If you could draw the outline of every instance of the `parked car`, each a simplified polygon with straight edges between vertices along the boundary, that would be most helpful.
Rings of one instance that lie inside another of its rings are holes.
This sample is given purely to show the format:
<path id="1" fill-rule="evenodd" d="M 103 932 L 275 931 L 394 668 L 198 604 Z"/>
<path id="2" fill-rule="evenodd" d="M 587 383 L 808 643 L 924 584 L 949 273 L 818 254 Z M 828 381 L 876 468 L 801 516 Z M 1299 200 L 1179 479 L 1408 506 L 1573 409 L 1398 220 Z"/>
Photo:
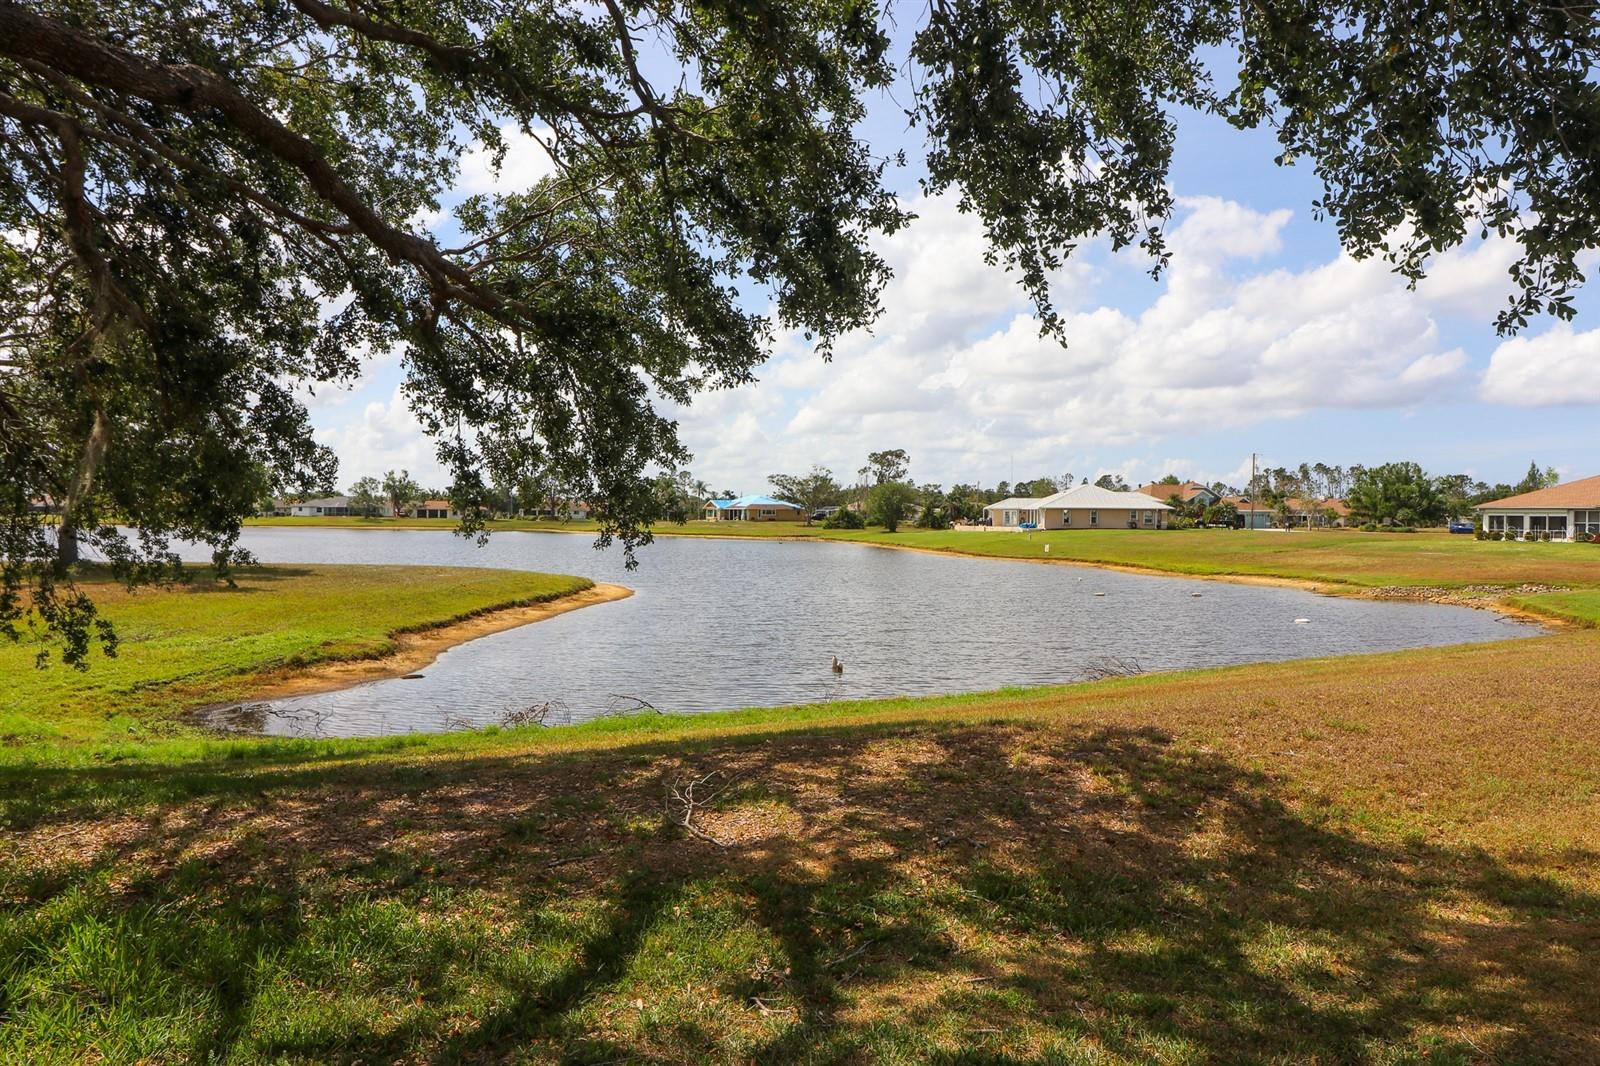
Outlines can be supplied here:
<path id="1" fill-rule="evenodd" d="M 827 506 L 818 509 L 811 514 L 811 521 L 818 522 L 824 521 L 840 510 L 838 506 Z"/>
<path id="2" fill-rule="evenodd" d="M 1452 534 L 1473 534 L 1475 530 L 1474 522 L 1457 519 L 1448 523 L 1448 532 Z"/>

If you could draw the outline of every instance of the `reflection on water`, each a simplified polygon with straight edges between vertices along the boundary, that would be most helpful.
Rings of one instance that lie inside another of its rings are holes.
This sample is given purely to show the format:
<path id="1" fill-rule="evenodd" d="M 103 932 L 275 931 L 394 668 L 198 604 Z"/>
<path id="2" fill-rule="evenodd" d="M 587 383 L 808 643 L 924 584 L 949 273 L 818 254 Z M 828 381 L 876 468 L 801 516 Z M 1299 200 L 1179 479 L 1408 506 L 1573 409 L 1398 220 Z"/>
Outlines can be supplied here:
<path id="1" fill-rule="evenodd" d="M 642 548 L 638 570 L 626 572 L 619 551 L 597 552 L 583 535 L 500 533 L 482 548 L 445 532 L 275 529 L 247 529 L 242 544 L 264 562 L 404 563 L 503 567 L 577 574 L 630 586 L 636 595 L 475 640 L 448 651 L 419 678 L 379 681 L 344 690 L 248 705 L 215 719 L 228 727 L 284 735 L 357 736 L 454 729 L 511 721 L 562 723 L 619 713 L 677 713 L 855 698 L 943 693 L 1074 681 L 1116 662 L 1156 670 L 1356 653 L 1534 635 L 1540 628 L 1469 608 L 1320 597 L 1300 590 L 1146 576 L 1067 566 L 969 559 L 839 544 L 673 538 Z M 842 675 L 830 670 L 834 654 L 845 663 Z"/>

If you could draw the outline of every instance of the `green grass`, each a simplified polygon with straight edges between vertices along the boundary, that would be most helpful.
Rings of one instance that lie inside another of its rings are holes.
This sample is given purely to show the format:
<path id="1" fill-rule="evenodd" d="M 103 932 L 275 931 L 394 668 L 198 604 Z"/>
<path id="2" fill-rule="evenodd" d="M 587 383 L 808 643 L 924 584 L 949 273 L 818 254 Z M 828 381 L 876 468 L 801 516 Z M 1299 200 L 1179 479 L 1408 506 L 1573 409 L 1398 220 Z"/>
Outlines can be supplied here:
<path id="1" fill-rule="evenodd" d="M 436 567 L 282 566 L 244 569 L 237 574 L 235 588 L 215 582 L 205 570 L 194 571 L 190 583 L 168 590 L 149 588 L 131 592 L 104 577 L 91 576 L 84 582 L 123 641 L 115 659 L 95 654 L 87 671 L 34 667 L 37 643 L 0 641 L 0 674 L 7 682 L 0 704 L 0 744 L 12 746 L 38 740 L 73 741 L 143 738 L 185 731 L 173 718 L 183 708 L 243 697 L 268 673 L 325 662 L 380 657 L 394 650 L 397 635 L 452 622 L 495 608 L 544 601 L 592 586 L 587 579 L 499 570 Z"/>
<path id="2" fill-rule="evenodd" d="M 1570 698 L 1600 681 L 1600 634 L 1575 631 L 1532 641 L 1270 665 L 976 696 L 874 702 L 391 742 L 237 746 L 201 753 L 156 743 L 122 762 L 0 764 L 0 1059 L 33 1061 L 1094 1062 L 1591 1062 L 1600 1049 L 1592 1012 L 1600 945 L 1600 706 Z M 713 772 L 729 784 L 693 820 L 706 839 L 673 824 L 670 789 Z"/>
<path id="3" fill-rule="evenodd" d="M 174 706 L 247 688 L 283 664 L 382 653 L 396 631 L 576 588 L 576 579 L 475 570 L 298 567 L 249 571 L 238 590 L 104 591 L 129 645 L 85 674 L 33 671 L 25 648 L 0 648 L 10 735 L 0 750 L 0 1062 L 880 1062 L 884 1063 L 1583 1062 L 1600 1060 L 1592 997 L 1600 975 L 1600 631 L 1578 628 L 1531 640 L 1167 674 L 1045 689 L 600 721 L 585 726 L 338 741 L 216 739 L 166 724 Z M 1600 617 L 1600 594 L 1586 546 L 1531 545 L 1521 562 L 1463 538 L 1110 532 L 1051 535 L 1052 555 L 1113 553 L 1118 564 L 1301 578 L 1327 571 L 1343 586 L 1550 583 L 1574 590 L 1515 598 L 1525 609 Z M 857 538 L 1000 555 L 1042 550 L 1042 536 L 875 532 Z M 675 796 L 697 779 L 704 798 L 685 829 Z"/>

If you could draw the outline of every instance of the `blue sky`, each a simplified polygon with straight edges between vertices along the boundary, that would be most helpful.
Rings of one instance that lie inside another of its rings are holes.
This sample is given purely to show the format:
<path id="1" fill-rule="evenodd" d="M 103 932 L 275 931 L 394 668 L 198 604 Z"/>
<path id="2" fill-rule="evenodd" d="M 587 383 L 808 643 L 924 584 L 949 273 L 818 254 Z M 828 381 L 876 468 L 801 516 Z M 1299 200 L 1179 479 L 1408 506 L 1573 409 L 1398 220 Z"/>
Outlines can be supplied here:
<path id="1" fill-rule="evenodd" d="M 1472 243 L 1441 258 L 1415 293 L 1379 262 L 1357 263 L 1341 255 L 1332 225 L 1313 220 L 1310 205 L 1322 190 L 1309 166 L 1278 168 L 1270 134 L 1237 131 L 1216 119 L 1184 115 L 1170 182 L 1180 204 L 1168 228 L 1173 265 L 1153 282 L 1136 252 L 1112 256 L 1103 244 L 1083 247 L 1056 278 L 1055 290 L 1068 322 L 1068 347 L 1042 338 L 1015 281 L 983 263 L 981 229 L 950 200 L 921 197 L 915 164 L 890 178 L 919 220 L 881 246 L 896 273 L 873 332 L 846 337 L 827 365 L 797 336 L 782 336 L 757 385 L 706 396 L 675 413 L 698 475 L 718 489 L 765 492 L 767 475 L 823 464 L 848 481 L 871 449 L 905 447 L 915 480 L 946 483 L 1117 472 L 1132 483 L 1168 474 L 1238 483 L 1255 451 L 1269 467 L 1319 461 L 1344 465 L 1413 458 L 1431 471 L 1515 482 L 1533 459 L 1572 478 L 1600 473 L 1600 325 L 1594 293 L 1580 294 L 1575 324 L 1538 321 L 1514 341 L 1496 335 L 1492 319 L 1509 294 L 1512 247 Z M 341 483 L 404 466 L 431 485 L 445 478 L 398 389 L 403 367 L 393 355 L 372 361 L 356 388 L 322 393 L 311 401 L 318 435 L 341 455 Z M 499 175 L 477 153 L 464 160 L 460 192 L 524 186 L 549 171 L 538 145 L 518 135 Z M 864 129 L 875 148 L 918 156 L 920 136 L 906 134 L 897 108 L 883 100 Z"/>

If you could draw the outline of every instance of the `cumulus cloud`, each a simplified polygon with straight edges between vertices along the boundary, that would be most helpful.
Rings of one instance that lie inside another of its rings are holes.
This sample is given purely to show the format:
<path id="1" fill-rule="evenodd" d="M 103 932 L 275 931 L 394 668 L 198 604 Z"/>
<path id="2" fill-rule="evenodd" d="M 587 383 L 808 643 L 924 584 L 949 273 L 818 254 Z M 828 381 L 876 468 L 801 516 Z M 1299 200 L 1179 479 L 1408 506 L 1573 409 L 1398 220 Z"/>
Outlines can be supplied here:
<path id="1" fill-rule="evenodd" d="M 441 487 L 448 484 L 449 477 L 437 461 L 432 440 L 425 436 L 422 427 L 411 410 L 401 389 L 397 386 L 388 398 L 371 401 L 362 410 L 359 416 L 340 425 L 324 429 L 318 434 L 320 442 L 333 448 L 340 458 L 340 486 L 345 487 L 362 476 L 379 476 L 387 470 L 408 469 L 424 486 Z"/>
<path id="2" fill-rule="evenodd" d="M 1600 329 L 1576 332 L 1567 323 L 1560 323 L 1537 337 L 1520 336 L 1504 341 L 1494 350 L 1479 390 L 1480 397 L 1488 402 L 1523 407 L 1592 404 L 1600 404 Z"/>
<path id="3" fill-rule="evenodd" d="M 912 452 L 914 476 L 945 481 L 1035 475 L 1041 471 L 1143 471 L 1144 458 L 1106 465 L 1105 452 L 1129 454 L 1174 435 L 1289 418 L 1321 408 L 1394 408 L 1459 397 L 1471 386 L 1466 353 L 1443 342 L 1429 305 L 1380 262 L 1338 257 L 1305 270 L 1250 272 L 1248 263 L 1280 252 L 1289 211 L 1260 212 L 1235 202 L 1210 197 L 1184 199 L 1170 241 L 1172 263 L 1149 306 L 1138 312 L 1096 302 L 1096 284 L 1117 264 L 1100 255 L 1081 256 L 1058 280 L 1067 344 L 1044 335 L 1012 276 L 983 262 L 982 227 L 944 198 L 920 200 L 917 224 L 881 245 L 896 274 L 873 332 L 843 339 L 830 366 L 794 347 L 782 353 L 765 375 L 768 380 L 684 412 L 683 429 L 704 473 L 746 479 L 760 476 L 752 457 L 799 467 L 816 459 L 849 472 L 871 448 L 901 446 Z M 1499 261 L 1489 256 L 1448 263 L 1445 299 L 1453 302 L 1477 291 Z"/>

